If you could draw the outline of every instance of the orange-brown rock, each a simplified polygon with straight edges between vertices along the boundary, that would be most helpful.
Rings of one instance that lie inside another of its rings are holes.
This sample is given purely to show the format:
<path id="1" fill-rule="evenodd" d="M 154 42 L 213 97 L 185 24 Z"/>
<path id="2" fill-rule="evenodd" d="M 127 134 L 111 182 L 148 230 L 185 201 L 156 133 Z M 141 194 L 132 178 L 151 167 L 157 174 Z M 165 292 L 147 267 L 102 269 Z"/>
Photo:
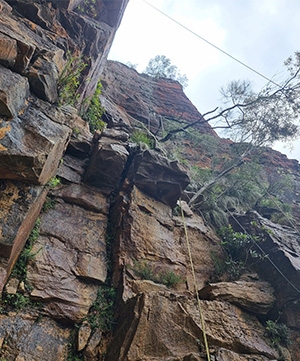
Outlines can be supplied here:
<path id="1" fill-rule="evenodd" d="M 181 276 L 183 282 L 178 287 L 182 289 L 187 289 L 194 290 L 183 226 L 178 216 L 175 224 L 172 218 L 171 208 L 165 204 L 155 200 L 141 192 L 137 187 L 133 187 L 131 194 L 124 194 L 119 196 L 117 203 L 113 212 L 114 218 L 114 226 L 117 233 L 114 244 L 115 250 L 114 254 L 115 262 L 115 266 L 114 281 L 116 285 L 119 282 L 122 270 L 127 267 L 125 279 L 134 277 L 134 272 L 128 268 L 133 266 L 134 260 L 145 263 L 150 266 L 155 274 L 162 272 L 172 272 Z M 210 255 L 212 251 L 218 252 L 217 239 L 213 234 L 210 229 L 206 227 L 200 217 L 195 216 L 187 220 L 187 225 L 195 266 L 195 271 L 199 289 L 203 287 L 214 268 L 214 265 Z M 130 293 L 130 287 L 125 289 Z"/>
<path id="2" fill-rule="evenodd" d="M 114 103 L 116 108 L 123 110 L 131 117 L 143 122 L 155 132 L 159 127 L 163 127 L 163 121 L 172 119 L 175 122 L 185 121 L 189 124 L 203 117 L 185 95 L 180 84 L 176 81 L 169 79 L 165 79 L 153 78 L 144 74 L 140 74 L 135 70 L 130 68 L 123 64 L 113 61 L 108 61 L 102 75 L 103 93 L 104 98 L 107 98 Z M 206 134 L 215 135 L 215 133 L 208 124 L 201 128 L 201 133 Z"/>
<path id="3" fill-rule="evenodd" d="M 122 309 L 119 319 L 119 325 L 116 329 L 115 335 L 107 354 L 108 359 L 112 361 L 119 360 L 135 361 L 140 359 L 152 361 L 157 360 L 181 360 L 193 353 L 201 357 L 203 350 L 203 339 L 199 315 L 195 301 L 184 296 L 166 292 L 153 292 L 145 294 L 140 294 L 126 302 Z M 259 356 L 266 356 L 265 360 L 277 358 L 277 352 L 268 345 L 263 335 L 264 329 L 254 316 L 244 314 L 240 309 L 227 303 L 215 301 L 201 301 L 206 327 L 206 331 L 211 352 L 221 347 L 232 350 L 237 353 L 253 354 Z"/>
<path id="4" fill-rule="evenodd" d="M 105 282 L 107 270 L 105 236 L 107 217 L 101 213 L 95 213 L 74 205 L 68 204 L 58 200 L 54 208 L 41 216 L 40 235 L 31 251 L 36 254 L 28 269 L 28 279 L 34 288 L 31 293 L 31 297 L 38 299 L 46 303 L 45 312 L 56 318 L 67 318 L 78 322 L 84 318 L 95 298 L 99 284 Z"/>
<path id="5" fill-rule="evenodd" d="M 55 321 L 48 319 L 42 319 L 37 322 L 37 318 L 31 315 L 21 314 L 14 314 L 12 313 L 8 316 L 4 315 L 0 315 L 0 351 L 2 359 L 9 360 L 30 361 L 28 360 L 53 361 L 63 361 L 67 360 L 69 340 L 70 342 L 71 329 L 65 326 L 59 325 Z"/>
<path id="6" fill-rule="evenodd" d="M 269 283 L 260 281 L 253 282 L 241 281 L 237 281 L 233 282 L 221 282 L 205 286 L 199 293 L 201 298 L 212 300 L 221 300 L 235 304 L 250 312 L 258 314 L 267 314 L 271 309 L 275 301 L 274 292 L 273 288 L 271 287 Z"/>

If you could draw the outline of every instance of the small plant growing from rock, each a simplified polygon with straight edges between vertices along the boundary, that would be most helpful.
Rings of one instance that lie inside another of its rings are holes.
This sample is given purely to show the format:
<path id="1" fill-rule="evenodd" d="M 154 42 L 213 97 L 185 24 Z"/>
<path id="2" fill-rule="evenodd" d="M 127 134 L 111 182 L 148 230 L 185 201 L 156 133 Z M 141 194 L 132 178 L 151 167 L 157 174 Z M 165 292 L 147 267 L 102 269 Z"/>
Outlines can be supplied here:
<path id="1" fill-rule="evenodd" d="M 99 97 L 101 93 L 102 85 L 100 80 L 99 79 L 96 90 L 90 101 L 89 105 L 86 111 L 81 110 L 80 113 L 83 119 L 89 123 L 90 130 L 93 134 L 96 130 L 98 130 L 102 131 L 105 127 L 106 123 L 102 120 L 102 116 L 104 112 L 104 108 L 101 105 Z M 83 101 L 84 104 L 90 100 L 88 98 Z"/>
<path id="2" fill-rule="evenodd" d="M 68 52 L 67 57 L 68 61 L 60 76 L 58 80 L 58 92 L 59 98 L 58 105 L 60 106 L 64 104 L 69 105 L 75 106 L 80 96 L 80 95 L 77 91 L 79 87 L 80 83 L 80 78 L 83 71 L 88 64 L 83 61 L 81 57 L 72 57 L 70 52 Z"/>
<path id="3" fill-rule="evenodd" d="M 99 328 L 103 332 L 108 332 L 112 330 L 114 321 L 114 312 L 113 308 L 115 299 L 115 292 L 114 288 L 107 286 L 103 286 L 98 289 L 97 296 L 96 300 L 94 302 L 86 319 L 90 325 L 93 330 Z"/>
<path id="4" fill-rule="evenodd" d="M 283 346 L 287 346 L 291 344 L 291 341 L 289 335 L 289 330 L 287 326 L 285 324 L 281 323 L 277 323 L 276 321 L 269 320 L 267 321 L 266 322 L 266 328 L 265 326 L 266 332 L 266 336 L 270 339 L 272 347 L 276 348 L 281 345 Z"/>
<path id="5" fill-rule="evenodd" d="M 52 209 L 55 209 L 56 201 L 56 200 L 47 196 L 42 208 L 42 212 L 45 213 Z"/>
<path id="6" fill-rule="evenodd" d="M 60 184 L 60 178 L 56 177 L 58 176 L 54 176 L 47 182 L 46 186 L 48 186 L 53 189 L 54 188 L 59 184 Z"/>
<path id="7" fill-rule="evenodd" d="M 153 271 L 149 264 L 144 260 L 143 260 L 139 262 L 135 260 L 134 261 L 134 265 L 132 268 L 136 276 L 143 280 L 150 280 L 156 283 L 162 284 L 168 287 L 169 288 L 173 288 L 177 286 L 179 284 L 184 282 L 184 279 L 179 275 L 178 275 L 171 271 L 164 271 L 157 273 L 153 272 Z"/>
<path id="8" fill-rule="evenodd" d="M 155 145 L 154 139 L 153 139 L 144 131 L 140 129 L 136 129 L 132 134 L 129 140 L 141 146 L 141 148 L 147 147 L 150 149 L 154 149 Z"/>

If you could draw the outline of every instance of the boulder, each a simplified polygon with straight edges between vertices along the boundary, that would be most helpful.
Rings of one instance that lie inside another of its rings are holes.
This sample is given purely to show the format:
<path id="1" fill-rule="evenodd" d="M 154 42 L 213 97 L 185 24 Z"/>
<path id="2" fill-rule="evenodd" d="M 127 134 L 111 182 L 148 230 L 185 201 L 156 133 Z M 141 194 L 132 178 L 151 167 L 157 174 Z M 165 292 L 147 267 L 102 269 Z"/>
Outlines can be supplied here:
<path id="1" fill-rule="evenodd" d="M 107 217 L 100 213 L 95 213 L 74 205 L 68 204 L 61 200 L 56 202 L 55 209 L 51 209 L 42 215 L 40 227 L 40 236 L 35 243 L 32 252 L 37 254 L 29 265 L 27 274 L 29 282 L 34 286 L 30 296 L 46 303 L 44 310 L 48 314 L 55 318 L 72 320 L 79 323 L 87 314 L 89 309 L 96 297 L 98 285 L 106 280 L 107 270 L 105 236 Z"/>
<path id="2" fill-rule="evenodd" d="M 37 317 L 35 316 L 19 313 L 20 314 L 0 315 L 0 346 L 1 356 L 3 360 L 16 360 L 25 361 L 29 360 L 50 361 L 64 361 L 67 359 L 68 351 L 68 346 L 70 341 L 71 331 L 69 327 L 61 325 L 50 319 L 41 319 L 37 321 Z"/>
<path id="3" fill-rule="evenodd" d="M 274 292 L 273 288 L 271 287 L 269 283 L 260 281 L 253 282 L 239 281 L 233 282 L 221 282 L 214 284 L 209 284 L 199 291 L 199 297 L 210 300 L 221 300 L 235 304 L 250 312 L 257 314 L 267 314 L 271 309 L 275 301 Z"/>
<path id="4" fill-rule="evenodd" d="M 0 65 L 0 116 L 5 117 L 11 118 L 16 117 L 21 110 L 25 108 L 26 102 L 29 95 L 29 87 L 28 80 L 22 76 L 13 72 L 6 68 Z M 5 128 L 1 127 L 3 132 L 5 132 Z M 8 132 L 11 129 L 7 129 Z"/>
<path id="5" fill-rule="evenodd" d="M 101 343 L 102 338 L 102 334 L 100 330 L 98 329 L 97 328 L 91 337 L 86 348 L 83 352 L 84 357 L 84 361 L 92 361 L 96 360 L 99 353 L 99 347 Z"/>
<path id="6" fill-rule="evenodd" d="M 171 161 L 157 153 L 151 150 L 147 150 L 136 155 L 127 174 L 128 180 L 134 184 L 145 193 L 166 204 L 172 207 L 176 205 L 178 199 L 183 191 L 190 181 L 188 175 L 181 167 L 177 161 Z"/>

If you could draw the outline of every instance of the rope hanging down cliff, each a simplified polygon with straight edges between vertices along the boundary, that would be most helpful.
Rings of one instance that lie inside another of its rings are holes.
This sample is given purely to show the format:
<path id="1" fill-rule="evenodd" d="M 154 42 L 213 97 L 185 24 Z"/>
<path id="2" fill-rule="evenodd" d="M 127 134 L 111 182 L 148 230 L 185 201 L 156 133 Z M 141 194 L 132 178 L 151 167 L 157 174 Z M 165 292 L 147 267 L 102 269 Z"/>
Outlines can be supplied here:
<path id="1" fill-rule="evenodd" d="M 206 335 L 205 324 L 203 315 L 197 287 L 196 278 L 194 268 L 191 251 L 186 225 L 182 206 L 181 199 L 180 197 L 179 202 L 179 203 L 181 211 L 181 215 L 183 223 L 185 235 L 187 246 L 189 257 L 191 267 L 191 271 L 193 276 L 193 280 L 198 306 L 198 308 L 201 324 L 203 335 L 204 342 L 206 351 L 207 359 L 209 361 L 211 360 L 209 350 L 208 343 Z"/>

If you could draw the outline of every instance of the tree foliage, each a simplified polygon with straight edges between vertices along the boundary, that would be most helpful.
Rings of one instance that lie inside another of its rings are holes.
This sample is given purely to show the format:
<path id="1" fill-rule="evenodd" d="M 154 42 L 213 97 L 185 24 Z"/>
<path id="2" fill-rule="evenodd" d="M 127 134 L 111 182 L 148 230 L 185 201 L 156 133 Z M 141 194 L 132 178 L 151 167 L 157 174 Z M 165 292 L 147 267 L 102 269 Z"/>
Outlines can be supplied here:
<path id="1" fill-rule="evenodd" d="M 171 64 L 171 60 L 165 56 L 163 55 L 157 55 L 149 61 L 148 65 L 144 71 L 144 73 L 157 78 L 169 78 L 175 80 L 177 80 L 183 87 L 184 89 L 187 85 L 188 81 L 186 74 L 181 74 L 176 66 Z"/>

